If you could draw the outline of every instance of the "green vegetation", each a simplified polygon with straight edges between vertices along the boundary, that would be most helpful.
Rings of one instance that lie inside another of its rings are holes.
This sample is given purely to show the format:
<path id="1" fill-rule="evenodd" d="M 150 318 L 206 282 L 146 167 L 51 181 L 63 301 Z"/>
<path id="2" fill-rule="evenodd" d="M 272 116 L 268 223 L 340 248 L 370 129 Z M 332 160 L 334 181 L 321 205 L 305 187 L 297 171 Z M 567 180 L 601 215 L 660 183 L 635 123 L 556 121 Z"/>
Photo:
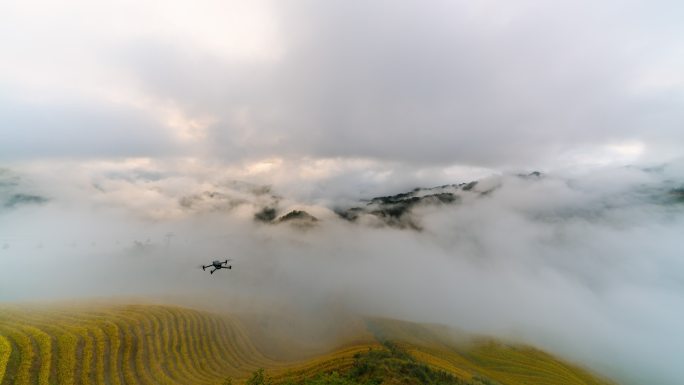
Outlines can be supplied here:
<path id="1" fill-rule="evenodd" d="M 318 374 L 314 377 L 297 381 L 298 380 L 288 378 L 278 383 L 281 385 L 367 385 L 390 384 L 421 385 L 480 385 L 485 383 L 476 380 L 468 381 L 462 380 L 443 370 L 434 369 L 423 363 L 419 362 L 409 354 L 391 342 L 384 342 L 384 349 L 370 349 L 364 353 L 355 353 L 353 364 L 350 369 L 342 373 L 336 371 Z M 273 382 L 263 375 L 263 370 L 254 373 L 250 380 L 249 385 L 267 385 Z"/>
<path id="2" fill-rule="evenodd" d="M 277 212 L 275 208 L 269 207 L 264 207 L 262 210 L 254 214 L 254 219 L 258 221 L 265 222 L 270 222 L 274 220 L 277 216 Z"/>
<path id="3" fill-rule="evenodd" d="M 31 204 L 40 204 L 47 203 L 48 199 L 40 196 L 20 193 L 21 194 L 14 194 L 5 202 L 4 207 L 12 208 L 20 205 Z"/>

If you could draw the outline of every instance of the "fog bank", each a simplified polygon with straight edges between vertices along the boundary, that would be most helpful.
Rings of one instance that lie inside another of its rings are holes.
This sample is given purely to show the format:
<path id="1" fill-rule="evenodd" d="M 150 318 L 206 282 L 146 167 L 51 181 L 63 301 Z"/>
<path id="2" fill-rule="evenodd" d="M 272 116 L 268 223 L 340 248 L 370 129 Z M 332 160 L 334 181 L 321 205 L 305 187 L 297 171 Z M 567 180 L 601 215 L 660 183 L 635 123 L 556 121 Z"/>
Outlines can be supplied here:
<path id="1" fill-rule="evenodd" d="M 342 220 L 332 210 L 333 198 L 295 199 L 279 194 L 279 187 L 235 181 L 223 175 L 212 177 L 139 165 L 76 166 L 65 164 L 50 169 L 70 168 L 70 174 L 46 172 L 42 166 L 21 167 L 3 170 L 0 195 L 5 203 L 0 212 L 0 301 L 131 296 L 175 298 L 209 297 L 219 307 L 238 303 L 288 307 L 309 311 L 340 307 L 364 314 L 449 324 L 468 331 L 498 335 L 534 344 L 628 383 L 676 383 L 684 374 L 679 362 L 684 344 L 681 322 L 684 317 L 684 261 L 681 257 L 681 236 L 684 232 L 684 209 L 675 176 L 681 171 L 676 164 L 647 170 L 632 167 L 597 170 L 582 174 L 546 174 L 533 178 L 501 173 L 481 179 L 479 184 L 496 187 L 487 193 L 470 192 L 455 204 L 418 205 L 409 212 L 421 225 L 421 231 Z M 280 215 L 292 209 L 305 210 L 320 220 L 313 227 L 303 228 L 286 223 L 267 224 L 254 220 L 254 214 L 266 206 L 278 208 Z M 198 266 L 223 257 L 233 259 L 233 269 L 210 275 Z M 282 191 L 298 190 L 282 182 Z M 314 187 L 299 183 L 299 192 Z"/>

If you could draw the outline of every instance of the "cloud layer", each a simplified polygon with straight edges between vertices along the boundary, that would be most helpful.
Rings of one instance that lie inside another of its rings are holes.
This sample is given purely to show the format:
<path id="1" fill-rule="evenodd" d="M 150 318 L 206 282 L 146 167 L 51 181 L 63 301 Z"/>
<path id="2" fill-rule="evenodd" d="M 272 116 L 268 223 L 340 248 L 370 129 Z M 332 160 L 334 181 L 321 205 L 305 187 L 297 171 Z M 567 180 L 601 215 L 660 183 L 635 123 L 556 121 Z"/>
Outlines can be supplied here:
<path id="1" fill-rule="evenodd" d="M 333 304 L 361 313 L 448 324 L 470 331 L 497 335 L 532 343 L 628 383 L 676 384 L 683 375 L 679 362 L 683 342 L 679 321 L 684 315 L 684 275 L 679 244 L 684 224 L 680 181 L 681 164 L 646 171 L 636 168 L 612 168 L 574 176 L 555 174 L 525 179 L 515 175 L 494 175 L 479 182 L 497 188 L 483 195 L 470 191 L 453 205 L 417 205 L 410 214 L 421 224 L 422 231 L 346 222 L 332 212 L 336 198 L 311 200 L 293 198 L 280 192 L 309 190 L 319 182 L 290 181 L 300 189 L 236 182 L 227 175 L 193 173 L 178 166 L 168 170 L 154 163 L 53 164 L 2 172 L 2 198 L 6 201 L 19 193 L 47 198 L 2 207 L 0 246 L 0 301 L 103 296 L 145 296 L 179 298 L 215 296 L 212 305 L 229 308 L 247 303 L 325 311 Z M 306 210 L 321 220 L 307 229 L 285 224 L 264 224 L 253 217 L 263 206 L 277 206 L 282 214 L 292 209 Z M 225 274 L 210 276 L 197 267 L 219 257 L 234 258 L 234 269 Z"/>
<path id="2" fill-rule="evenodd" d="M 473 4 L 464 1 L 334 2 L 206 2 L 192 7 L 179 2 L 166 2 L 163 7 L 143 2 L 100 3 L 73 1 L 57 6 L 38 0 L 2 5 L 0 21 L 3 44 L 0 77 L 0 125 L 2 158 L 137 156 L 190 156 L 234 162 L 275 157 L 298 158 L 365 158 L 414 164 L 462 164 L 485 167 L 554 165 L 575 162 L 580 155 L 594 162 L 612 154 L 605 148 L 637 143 L 641 150 L 630 154 L 651 158 L 667 158 L 681 154 L 683 97 L 684 33 L 677 17 L 682 5 L 671 1 L 596 2 L 486 1 Z"/>

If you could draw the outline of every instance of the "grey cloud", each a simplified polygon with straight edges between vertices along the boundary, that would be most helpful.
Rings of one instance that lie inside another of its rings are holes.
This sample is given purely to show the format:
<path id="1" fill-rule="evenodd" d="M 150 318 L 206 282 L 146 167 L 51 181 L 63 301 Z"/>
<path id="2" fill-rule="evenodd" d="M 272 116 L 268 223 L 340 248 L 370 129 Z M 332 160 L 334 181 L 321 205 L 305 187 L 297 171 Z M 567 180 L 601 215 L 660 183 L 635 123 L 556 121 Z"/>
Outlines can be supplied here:
<path id="1" fill-rule="evenodd" d="M 666 3 L 636 3 L 623 9 L 616 4 L 563 2 L 550 5 L 535 1 L 504 5 L 489 3 L 479 10 L 460 2 L 401 2 L 276 3 L 285 54 L 274 62 L 227 61 L 187 46 L 152 41 L 128 54 L 130 67 L 149 91 L 161 98 L 170 97 L 192 113 L 213 114 L 221 117 L 208 131 L 216 143 L 212 154 L 230 159 L 278 155 L 327 157 L 368 157 L 418 163 L 456 163 L 493 166 L 527 165 L 552 161 L 558 153 L 578 148 L 640 139 L 655 149 L 682 138 L 682 86 L 639 90 L 643 77 L 659 69 L 661 44 L 680 44 L 665 38 L 667 32 L 640 19 L 644 10 L 672 25 Z"/>
<path id="2" fill-rule="evenodd" d="M 552 5 L 541 1 L 497 2 L 405 1 L 265 2 L 274 11 L 279 52 L 272 58 L 258 59 L 227 56 L 172 33 L 174 26 L 157 22 L 148 32 L 144 18 L 131 21 L 131 36 L 112 38 L 111 20 L 102 24 L 102 31 L 93 31 L 95 42 L 82 38 L 68 54 L 78 57 L 50 62 L 34 51 L 30 55 L 19 48 L 27 42 L 11 40 L 13 52 L 55 76 L 67 71 L 77 82 L 79 71 L 89 75 L 83 89 L 62 84 L 35 89 L 27 79 L 8 79 L 0 113 L 0 128 L 4 136 L 2 154 L 6 159 L 60 156 L 191 156 L 237 161 L 270 157 L 356 157 L 399 161 L 405 164 L 460 164 L 493 167 L 536 167 L 560 163 L 559 154 L 628 141 L 642 141 L 652 157 L 664 156 L 664 150 L 681 155 L 684 92 L 678 70 L 684 63 L 681 26 L 673 16 L 682 5 L 671 2 L 556 2 Z M 153 107 L 117 103 L 105 97 L 92 97 L 92 89 L 123 90 L 123 97 L 140 98 L 159 108 L 169 108 L 192 119 L 206 119 L 202 135 L 190 141 L 179 141 Z M 43 88 L 52 104 L 33 103 L 15 95 L 40 93 Z M 80 38 L 57 29 L 49 41 Z M 126 13 L 112 13 L 114 21 Z M 232 11 L 229 5 L 217 13 Z"/>
<path id="3" fill-rule="evenodd" d="M 4 139 L 0 143 L 0 159 L 11 162 L 18 159 L 31 160 L 53 158 L 89 157 L 93 158 L 179 155 L 178 146 L 167 129 L 151 116 L 132 109 L 89 100 L 77 99 L 50 103 L 12 100 L 9 96 L 0 94 L 0 133 Z"/>

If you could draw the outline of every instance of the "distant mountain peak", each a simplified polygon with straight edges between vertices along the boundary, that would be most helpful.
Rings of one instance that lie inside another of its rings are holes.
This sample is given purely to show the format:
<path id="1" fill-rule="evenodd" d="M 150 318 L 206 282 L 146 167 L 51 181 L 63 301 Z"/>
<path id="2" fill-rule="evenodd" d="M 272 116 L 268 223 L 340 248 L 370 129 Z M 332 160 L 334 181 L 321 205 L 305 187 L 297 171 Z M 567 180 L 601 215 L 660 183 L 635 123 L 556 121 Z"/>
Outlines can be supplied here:
<path id="1" fill-rule="evenodd" d="M 375 197 L 365 201 L 365 205 L 361 205 L 348 208 L 339 208 L 334 210 L 338 216 L 348 221 L 355 222 L 364 216 L 368 216 L 387 226 L 399 228 L 409 228 L 420 231 L 422 227 L 415 217 L 411 215 L 414 208 L 420 206 L 429 206 L 457 204 L 462 201 L 462 194 L 484 194 L 492 190 L 474 191 L 479 181 L 473 181 L 468 183 L 449 184 L 428 188 L 415 188 L 411 191 L 392 195 Z"/>
<path id="2" fill-rule="evenodd" d="M 275 220 L 276 223 L 288 223 L 296 227 L 303 228 L 310 228 L 316 225 L 319 220 L 315 217 L 307 212 L 302 210 L 293 210 Z"/>

